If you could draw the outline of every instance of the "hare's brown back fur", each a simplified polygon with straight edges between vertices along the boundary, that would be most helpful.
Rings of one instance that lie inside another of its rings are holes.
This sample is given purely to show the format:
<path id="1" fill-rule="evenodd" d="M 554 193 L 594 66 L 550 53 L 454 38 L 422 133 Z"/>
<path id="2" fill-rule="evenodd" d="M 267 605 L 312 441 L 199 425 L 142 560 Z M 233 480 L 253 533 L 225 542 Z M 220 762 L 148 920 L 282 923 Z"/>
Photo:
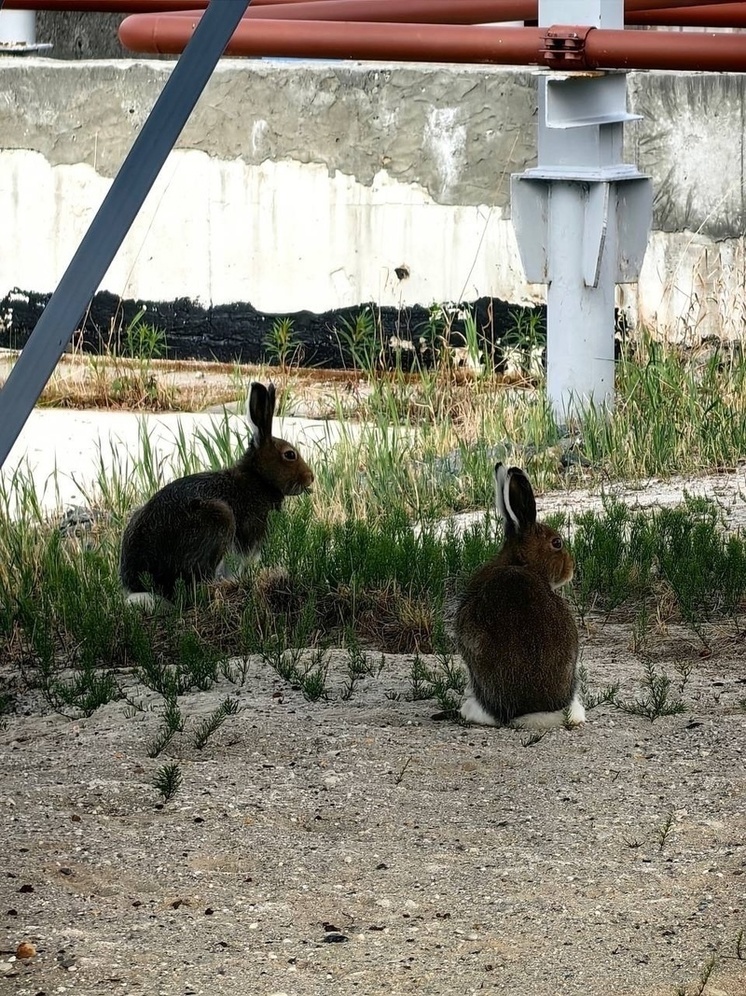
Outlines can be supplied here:
<path id="1" fill-rule="evenodd" d="M 493 558 L 474 572 L 456 605 L 453 624 L 457 645 L 470 674 L 471 693 L 462 704 L 462 715 L 471 721 L 507 724 L 523 716 L 560 714 L 570 706 L 575 694 L 578 645 L 577 628 L 569 608 L 555 589 L 572 579 L 573 561 L 557 531 L 537 521 L 535 499 L 531 485 L 523 470 L 495 466 L 496 504 L 505 526 L 503 547 Z"/>
<path id="2" fill-rule="evenodd" d="M 500 554 L 473 574 L 462 597 L 455 620 L 459 649 L 469 670 L 474 694 L 481 705 L 503 724 L 522 714 L 559 710 L 567 706 L 574 692 L 578 639 L 577 626 L 563 598 L 554 591 L 545 577 L 525 566 L 502 566 Z"/>

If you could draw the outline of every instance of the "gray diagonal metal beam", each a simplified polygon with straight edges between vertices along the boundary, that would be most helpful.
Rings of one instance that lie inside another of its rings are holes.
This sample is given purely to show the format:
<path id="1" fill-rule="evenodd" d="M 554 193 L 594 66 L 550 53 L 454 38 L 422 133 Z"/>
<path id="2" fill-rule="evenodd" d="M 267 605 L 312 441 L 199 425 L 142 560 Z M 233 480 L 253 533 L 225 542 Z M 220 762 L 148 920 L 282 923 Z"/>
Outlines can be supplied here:
<path id="1" fill-rule="evenodd" d="M 3 464 L 131 226 L 231 37 L 251 0 L 211 0 L 112 184 L 107 195 L 27 342 L 0 393 L 0 466 Z"/>

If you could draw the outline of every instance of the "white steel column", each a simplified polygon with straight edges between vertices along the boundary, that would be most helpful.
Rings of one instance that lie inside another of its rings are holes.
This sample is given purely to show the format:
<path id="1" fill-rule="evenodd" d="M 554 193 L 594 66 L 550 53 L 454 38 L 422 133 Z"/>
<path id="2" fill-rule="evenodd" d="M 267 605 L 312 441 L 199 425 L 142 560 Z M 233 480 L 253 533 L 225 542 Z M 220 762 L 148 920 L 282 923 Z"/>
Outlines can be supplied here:
<path id="1" fill-rule="evenodd" d="M 3 9 L 0 13 L 0 55 L 4 46 L 11 48 L 33 47 L 36 43 L 36 15 L 34 10 L 11 10 Z"/>
<path id="2" fill-rule="evenodd" d="M 531 282 L 547 282 L 547 391 L 556 419 L 561 422 L 591 405 L 612 409 L 614 393 L 615 284 L 636 279 L 646 246 L 652 207 L 651 181 L 622 160 L 623 123 L 635 117 L 626 111 L 626 77 L 625 73 L 577 71 L 572 58 L 552 57 L 552 63 L 568 66 L 545 73 L 539 81 L 538 110 L 538 166 L 512 178 L 513 219 L 526 275 Z M 539 0 L 540 27 L 555 28 L 560 38 L 564 33 L 561 26 L 574 25 L 609 28 L 623 28 L 624 0 Z"/>

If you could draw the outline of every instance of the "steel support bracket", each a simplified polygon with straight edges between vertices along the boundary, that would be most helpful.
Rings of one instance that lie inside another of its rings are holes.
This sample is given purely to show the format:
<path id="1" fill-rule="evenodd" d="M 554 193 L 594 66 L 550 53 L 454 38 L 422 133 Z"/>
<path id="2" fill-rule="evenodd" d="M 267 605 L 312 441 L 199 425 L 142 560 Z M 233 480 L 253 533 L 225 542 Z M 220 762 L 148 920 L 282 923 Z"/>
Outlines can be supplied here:
<path id="1" fill-rule="evenodd" d="M 553 25 L 545 30 L 540 43 L 540 53 L 545 65 L 550 69 L 580 70 L 589 68 L 586 57 L 585 47 L 588 35 L 595 30 L 595 26 L 582 26 Z"/>
<path id="2" fill-rule="evenodd" d="M 610 251 L 614 256 L 613 275 L 615 284 L 633 282 L 638 278 L 646 248 L 652 210 L 653 189 L 650 178 L 637 172 L 628 176 L 618 175 L 608 179 L 550 175 L 542 177 L 537 169 L 525 174 L 514 174 L 511 179 L 512 217 L 519 249 L 527 280 L 533 283 L 551 283 L 554 275 L 554 253 L 577 254 L 579 275 L 587 288 L 598 287 L 604 253 Z M 552 211 L 552 193 L 556 183 L 577 185 L 582 210 L 577 231 L 560 234 L 554 230 Z M 613 246 L 606 245 L 610 223 L 613 234 Z"/>

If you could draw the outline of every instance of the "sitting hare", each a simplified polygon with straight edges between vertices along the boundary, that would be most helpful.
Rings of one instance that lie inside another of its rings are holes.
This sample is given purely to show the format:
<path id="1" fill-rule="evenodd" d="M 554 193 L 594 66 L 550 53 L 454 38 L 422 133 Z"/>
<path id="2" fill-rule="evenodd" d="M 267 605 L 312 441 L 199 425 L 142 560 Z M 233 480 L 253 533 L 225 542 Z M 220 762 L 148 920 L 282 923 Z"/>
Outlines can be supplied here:
<path id="1" fill-rule="evenodd" d="M 525 729 L 544 730 L 565 725 L 579 725 L 585 721 L 585 711 L 577 693 L 578 631 L 569 607 L 556 590 L 573 578 L 573 561 L 559 533 L 536 520 L 536 504 L 531 484 L 522 469 L 495 465 L 496 503 L 505 525 L 505 540 L 500 552 L 474 572 L 454 606 L 452 624 L 457 647 L 468 669 L 469 686 L 460 711 L 466 721 L 487 725 L 509 725 Z"/>
<path id="2" fill-rule="evenodd" d="M 253 382 L 250 388 L 247 413 L 252 429 L 252 438 L 247 450 L 236 464 L 223 470 L 198 473 L 176 479 L 163 487 L 132 515 L 123 533 L 120 561 L 120 577 L 129 601 L 153 610 L 161 597 L 172 601 L 178 582 L 184 582 L 189 588 L 196 582 L 213 580 L 222 575 L 224 558 L 232 552 L 245 557 L 255 556 L 266 534 L 270 512 L 281 507 L 284 497 L 299 494 L 309 489 L 315 477 L 295 447 L 286 441 L 272 436 L 272 425 L 275 406 L 275 387 Z"/>

